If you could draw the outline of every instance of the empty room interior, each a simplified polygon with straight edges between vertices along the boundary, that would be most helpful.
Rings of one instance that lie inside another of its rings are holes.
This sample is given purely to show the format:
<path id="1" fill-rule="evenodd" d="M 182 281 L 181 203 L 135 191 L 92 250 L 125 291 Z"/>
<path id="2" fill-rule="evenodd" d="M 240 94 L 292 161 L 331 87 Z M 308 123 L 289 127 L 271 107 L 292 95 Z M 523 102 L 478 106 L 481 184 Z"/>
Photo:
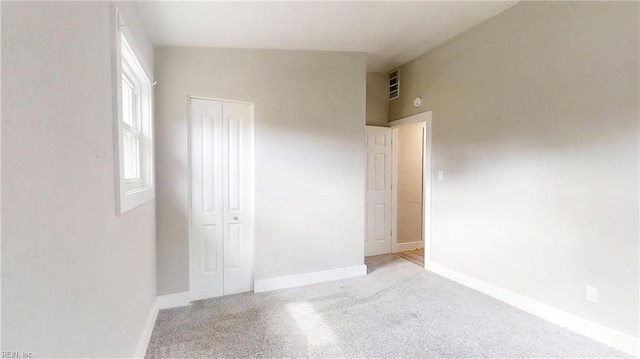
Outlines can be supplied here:
<path id="1" fill-rule="evenodd" d="M 638 357 L 640 306 L 640 2 L 501 1 L 327 2 L 175 2 L 171 1 L 1 2 L 0 6 L 1 220 L 1 349 L 3 358 L 622 358 Z"/>

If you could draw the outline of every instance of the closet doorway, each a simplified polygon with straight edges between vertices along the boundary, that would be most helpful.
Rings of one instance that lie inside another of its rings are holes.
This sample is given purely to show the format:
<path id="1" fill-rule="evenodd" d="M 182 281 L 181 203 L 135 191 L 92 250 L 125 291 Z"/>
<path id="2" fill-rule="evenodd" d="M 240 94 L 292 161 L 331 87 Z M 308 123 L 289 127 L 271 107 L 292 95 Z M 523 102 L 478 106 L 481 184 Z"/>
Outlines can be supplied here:
<path id="1" fill-rule="evenodd" d="M 189 102 L 190 136 L 190 169 L 191 215 L 190 246 L 190 289 L 192 301 L 208 298 L 244 292 L 252 290 L 253 256 L 253 104 L 222 101 L 190 97 Z"/>

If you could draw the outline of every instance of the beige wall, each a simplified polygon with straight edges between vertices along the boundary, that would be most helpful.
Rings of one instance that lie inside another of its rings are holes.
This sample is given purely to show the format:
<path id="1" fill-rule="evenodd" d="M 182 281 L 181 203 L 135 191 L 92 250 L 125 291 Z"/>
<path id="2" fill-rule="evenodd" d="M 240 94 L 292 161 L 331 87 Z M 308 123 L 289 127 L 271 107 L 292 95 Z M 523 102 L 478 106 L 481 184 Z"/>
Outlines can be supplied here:
<path id="1" fill-rule="evenodd" d="M 362 265 L 364 254 L 364 147 L 366 75 L 364 54 L 357 53 L 157 47 L 156 52 L 156 166 L 158 215 L 157 219 L 158 247 L 158 287 L 161 294 L 189 290 L 189 242 L 187 95 L 255 102 L 255 279 L 265 279 L 310 272 Z"/>
<path id="2" fill-rule="evenodd" d="M 398 234 L 397 241 L 399 243 L 417 242 L 422 241 L 422 208 L 423 194 L 422 190 L 423 154 L 423 132 L 426 124 L 423 122 L 397 128 L 397 141 L 396 145 L 397 151 L 397 229 Z"/>
<path id="3" fill-rule="evenodd" d="M 631 335 L 638 336 L 638 166 L 639 4 L 632 2 L 522 2 L 401 67 L 401 98 L 390 103 L 391 120 L 433 109 L 433 170 L 446 170 L 445 181 L 432 183 L 432 260 L 437 263 Z M 586 284 L 600 289 L 600 302 L 596 305 L 584 300 Z M 413 108 L 411 100 L 420 95 L 426 100 L 422 108 Z"/>
<path id="4" fill-rule="evenodd" d="M 389 105 L 388 96 L 388 78 L 386 73 L 375 73 L 371 72 L 366 74 L 366 125 L 377 126 L 387 126 Z"/>
<path id="5" fill-rule="evenodd" d="M 33 352 L 33 357 L 132 357 L 155 297 L 155 212 L 153 201 L 120 216 L 116 214 L 114 164 L 112 44 L 111 3 L 12 3 L 2 4 L 2 334 L 2 349 Z M 137 47 L 142 49 L 148 65 L 153 68 L 152 47 L 145 34 L 135 32 L 142 27 L 134 5 L 124 3 L 121 10 L 136 37 Z"/>

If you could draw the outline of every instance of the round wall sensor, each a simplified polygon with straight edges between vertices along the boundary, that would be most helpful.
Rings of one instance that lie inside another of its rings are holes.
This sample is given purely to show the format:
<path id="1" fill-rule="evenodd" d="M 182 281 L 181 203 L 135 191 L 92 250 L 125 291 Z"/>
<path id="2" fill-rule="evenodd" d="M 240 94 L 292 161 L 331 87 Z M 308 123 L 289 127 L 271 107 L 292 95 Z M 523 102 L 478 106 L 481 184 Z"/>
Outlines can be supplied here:
<path id="1" fill-rule="evenodd" d="M 417 107 L 421 106 L 421 105 L 423 101 L 421 97 L 416 97 L 413 102 L 414 107 Z"/>

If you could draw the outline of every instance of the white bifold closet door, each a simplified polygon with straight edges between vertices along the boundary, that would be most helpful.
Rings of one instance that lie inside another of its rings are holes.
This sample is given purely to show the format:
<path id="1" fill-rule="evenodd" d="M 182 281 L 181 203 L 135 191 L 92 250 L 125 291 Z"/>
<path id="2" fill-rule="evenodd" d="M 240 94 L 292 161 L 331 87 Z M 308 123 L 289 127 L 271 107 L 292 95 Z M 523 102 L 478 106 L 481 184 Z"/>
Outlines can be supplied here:
<path id="1" fill-rule="evenodd" d="M 252 105 L 247 104 L 190 98 L 191 137 L 191 177 L 192 199 L 190 257 L 191 300 L 196 300 L 249 291 L 252 289 L 253 231 L 252 139 L 253 117 Z"/>

